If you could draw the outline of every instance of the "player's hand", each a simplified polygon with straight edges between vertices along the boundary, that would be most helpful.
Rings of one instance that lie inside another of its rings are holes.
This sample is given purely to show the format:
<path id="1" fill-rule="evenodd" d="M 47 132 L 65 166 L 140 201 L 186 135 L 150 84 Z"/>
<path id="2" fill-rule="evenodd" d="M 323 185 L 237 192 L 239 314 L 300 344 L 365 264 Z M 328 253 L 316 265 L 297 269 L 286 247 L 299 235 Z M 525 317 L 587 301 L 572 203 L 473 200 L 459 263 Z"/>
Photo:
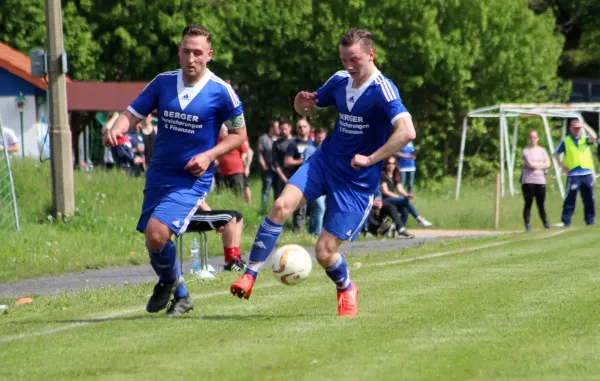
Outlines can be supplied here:
<path id="1" fill-rule="evenodd" d="M 318 103 L 318 100 L 316 99 L 317 93 L 313 92 L 301 91 L 296 96 L 294 102 L 298 109 L 302 110 L 303 108 L 306 113 L 310 111 L 310 109 Z"/>
<path id="2" fill-rule="evenodd" d="M 118 145 L 118 141 L 123 137 L 123 133 L 120 132 L 113 129 L 112 130 L 108 130 L 104 135 L 103 133 L 103 142 L 104 146 L 109 147 L 113 147 Z"/>
<path id="3" fill-rule="evenodd" d="M 411 193 L 408 193 L 406 196 L 406 198 L 410 199 L 414 199 L 415 198 L 415 194 Z"/>
<path id="4" fill-rule="evenodd" d="M 247 178 L 249 175 L 250 170 L 251 169 L 248 168 L 244 169 L 244 173 Z"/>
<path id="5" fill-rule="evenodd" d="M 367 156 L 356 154 L 353 158 L 351 162 L 351 167 L 356 170 L 358 170 L 364 167 L 367 167 L 371 165 L 371 159 Z"/>
<path id="6" fill-rule="evenodd" d="M 208 169 L 212 161 L 206 153 L 201 153 L 192 158 L 186 165 L 183 169 L 188 170 L 195 176 L 198 177 L 204 174 Z"/>

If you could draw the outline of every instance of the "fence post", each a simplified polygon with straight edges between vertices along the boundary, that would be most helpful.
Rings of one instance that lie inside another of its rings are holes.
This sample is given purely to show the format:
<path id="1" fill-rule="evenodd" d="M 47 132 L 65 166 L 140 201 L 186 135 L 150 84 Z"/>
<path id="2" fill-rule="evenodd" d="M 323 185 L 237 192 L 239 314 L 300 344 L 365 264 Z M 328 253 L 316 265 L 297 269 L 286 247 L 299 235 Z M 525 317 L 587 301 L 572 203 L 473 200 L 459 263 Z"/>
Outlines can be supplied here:
<path id="1" fill-rule="evenodd" d="M 499 217 L 500 207 L 501 185 L 501 177 L 499 173 L 497 173 L 496 178 L 496 182 L 495 203 L 494 222 L 494 226 L 497 231 L 499 228 Z"/>

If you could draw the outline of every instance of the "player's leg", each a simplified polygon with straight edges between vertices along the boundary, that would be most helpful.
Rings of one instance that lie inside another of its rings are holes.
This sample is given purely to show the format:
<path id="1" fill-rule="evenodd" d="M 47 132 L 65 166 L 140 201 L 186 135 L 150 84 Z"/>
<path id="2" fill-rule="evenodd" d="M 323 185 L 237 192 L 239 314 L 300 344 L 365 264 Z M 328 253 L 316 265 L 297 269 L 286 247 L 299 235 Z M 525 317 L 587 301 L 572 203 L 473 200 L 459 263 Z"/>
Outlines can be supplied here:
<path id="1" fill-rule="evenodd" d="M 530 218 L 530 214 L 533 201 L 535 194 L 535 184 L 522 184 L 522 190 L 524 199 L 523 218 L 525 226 L 525 231 L 527 232 L 531 231 Z M 539 203 L 538 206 L 539 209 Z"/>
<path id="2" fill-rule="evenodd" d="M 249 298 L 258 273 L 272 251 L 282 231 L 285 220 L 298 208 L 306 205 L 307 199 L 312 200 L 324 194 L 323 173 L 318 160 L 312 160 L 303 164 L 289 180 L 281 194 L 276 200 L 270 212 L 260 225 L 251 250 L 248 263 L 244 275 L 233 283 L 230 288 L 232 294 L 241 298 Z"/>
<path id="3" fill-rule="evenodd" d="M 178 235 L 184 233 L 196 211 L 202 203 L 210 187 L 210 176 L 206 181 L 198 180 L 193 189 L 176 189 L 169 192 L 154 209 L 145 229 L 146 243 L 150 253 L 151 264 L 159 276 L 159 282 L 147 306 L 148 312 L 157 312 L 165 307 L 165 299 L 173 295 L 172 303 L 167 312 L 168 315 L 180 315 L 194 308 L 193 303 L 185 286 L 181 272 L 175 245 L 171 239 L 172 232 Z M 167 290 L 173 290 L 170 294 Z"/>
<path id="4" fill-rule="evenodd" d="M 166 307 L 172 295 L 176 293 L 180 287 L 181 293 L 185 293 L 184 297 L 187 296 L 187 291 L 181 279 L 180 267 L 178 263 L 176 247 L 171 239 L 173 233 L 170 228 L 156 218 L 151 217 L 147 225 L 145 231 L 146 245 L 149 252 L 150 262 L 155 272 L 159 277 L 159 281 L 155 287 L 153 294 L 149 300 L 146 309 L 149 312 L 158 312 Z"/>
<path id="5" fill-rule="evenodd" d="M 286 185 L 280 196 L 275 202 L 269 214 L 262 222 L 257 232 L 254 243 L 252 247 L 244 275 L 233 283 L 230 288 L 231 293 L 236 296 L 247 299 L 250 297 L 252 289 L 257 277 L 258 273 L 262 267 L 275 246 L 282 231 L 285 220 L 292 214 L 294 210 L 306 203 L 306 200 L 301 190 L 293 185 Z"/>
<path id="6" fill-rule="evenodd" d="M 357 237 L 366 221 L 373 205 L 374 195 L 353 190 L 346 183 L 328 179 L 327 188 L 328 192 L 326 198 L 327 212 L 325 219 L 324 228 L 316 244 L 316 254 L 317 260 L 325 270 L 327 274 L 336 285 L 338 302 L 338 316 L 356 316 L 358 312 L 358 290 L 355 284 L 350 280 L 350 273 L 344 256 L 338 252 L 339 245 L 345 240 L 354 241 Z"/>

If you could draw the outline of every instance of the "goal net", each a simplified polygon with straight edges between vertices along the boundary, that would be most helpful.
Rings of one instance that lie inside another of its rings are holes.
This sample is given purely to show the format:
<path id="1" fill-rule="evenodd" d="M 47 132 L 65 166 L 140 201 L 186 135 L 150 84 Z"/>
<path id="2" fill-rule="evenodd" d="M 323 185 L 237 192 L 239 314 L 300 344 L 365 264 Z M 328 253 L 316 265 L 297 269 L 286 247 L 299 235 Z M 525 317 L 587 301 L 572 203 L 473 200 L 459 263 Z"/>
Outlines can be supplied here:
<path id="1" fill-rule="evenodd" d="M 16 194 L 10 164 L 10 158 L 6 148 L 5 139 L 1 115 L 0 116 L 0 200 L 0 231 L 7 231 L 12 228 L 20 232 Z"/>

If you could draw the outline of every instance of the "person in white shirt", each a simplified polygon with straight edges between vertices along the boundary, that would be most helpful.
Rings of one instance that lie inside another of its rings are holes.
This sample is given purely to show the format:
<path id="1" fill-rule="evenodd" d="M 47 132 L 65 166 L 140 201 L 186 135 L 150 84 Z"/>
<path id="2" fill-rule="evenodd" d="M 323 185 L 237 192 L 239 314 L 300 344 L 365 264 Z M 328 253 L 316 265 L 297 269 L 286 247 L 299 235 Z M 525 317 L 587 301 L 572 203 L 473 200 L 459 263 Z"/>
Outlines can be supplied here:
<path id="1" fill-rule="evenodd" d="M 7 147 L 6 150 L 9 153 L 15 153 L 19 152 L 19 146 L 17 137 L 15 133 L 10 129 L 6 127 L 2 128 L 3 133 L 3 137 L 0 141 L 0 152 L 4 151 L 5 147 Z"/>

